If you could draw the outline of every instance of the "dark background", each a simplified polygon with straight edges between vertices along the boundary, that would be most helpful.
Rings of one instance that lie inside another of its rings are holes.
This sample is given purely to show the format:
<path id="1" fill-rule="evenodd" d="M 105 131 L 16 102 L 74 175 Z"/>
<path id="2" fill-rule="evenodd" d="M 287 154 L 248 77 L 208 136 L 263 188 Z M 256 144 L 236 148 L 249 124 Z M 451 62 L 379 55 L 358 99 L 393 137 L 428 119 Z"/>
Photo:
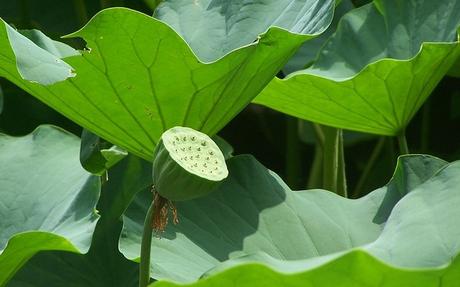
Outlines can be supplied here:
<path id="1" fill-rule="evenodd" d="M 263 107 L 250 104 L 218 134 L 233 145 L 236 154 L 251 153 L 266 166 L 279 174 L 294 189 L 305 189 L 314 154 L 314 134 L 308 131 L 309 124 Z M 102 9 L 114 6 L 125 6 L 151 15 L 154 0 L 40 0 L 0 0 L 0 18 L 19 29 L 39 29 L 52 38 L 57 40 L 61 36 L 75 31 L 81 27 L 96 13 Z M 460 79 L 445 76 L 428 100 L 416 115 L 407 129 L 408 144 L 412 153 L 425 153 L 434 155 L 449 161 L 460 159 Z M 346 140 L 345 157 L 349 190 L 353 197 L 357 197 L 385 184 L 390 178 L 394 169 L 398 150 L 395 139 L 391 138 L 384 139 L 374 165 L 365 180 L 360 178 L 381 137 L 352 133 L 354 140 Z M 53 124 L 79 135 L 83 132 L 80 127 L 5 80 L 0 78 L 0 87 L 4 97 L 0 96 L 0 132 L 16 136 L 28 134 L 40 124 Z M 73 40 L 67 43 L 77 48 L 83 48 L 84 43 Z M 357 5 L 361 5 L 369 1 L 352 1 Z M 359 182 L 360 190 L 354 191 Z M 298 155 L 289 157 L 288 154 Z"/>

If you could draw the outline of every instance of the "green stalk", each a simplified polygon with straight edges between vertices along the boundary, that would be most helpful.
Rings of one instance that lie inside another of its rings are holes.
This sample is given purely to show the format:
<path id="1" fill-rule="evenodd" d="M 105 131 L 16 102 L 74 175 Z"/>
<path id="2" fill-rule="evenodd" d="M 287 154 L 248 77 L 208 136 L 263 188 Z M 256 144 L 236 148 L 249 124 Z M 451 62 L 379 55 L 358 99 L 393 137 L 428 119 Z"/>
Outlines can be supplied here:
<path id="1" fill-rule="evenodd" d="M 342 129 L 325 126 L 317 126 L 321 128 L 321 133 L 323 136 L 322 152 L 323 150 L 323 178 L 322 187 L 327 190 L 334 192 L 342 196 L 347 197 L 347 189 L 345 169 L 344 151 L 343 134 Z"/>
<path id="2" fill-rule="evenodd" d="M 315 143 L 315 148 L 313 162 L 311 166 L 308 180 L 307 185 L 307 189 L 321 188 L 322 184 L 322 160 L 323 154 L 321 145 L 319 143 Z"/>
<path id="3" fill-rule="evenodd" d="M 285 160 L 286 170 L 286 178 L 288 185 L 292 188 L 298 188 L 300 175 L 301 171 L 300 150 L 300 143 L 298 137 L 298 119 L 287 116 L 286 119 L 286 150 L 285 152 L 286 156 Z"/>
<path id="4" fill-rule="evenodd" d="M 74 5 L 77 17 L 80 25 L 83 25 L 87 23 L 89 19 L 86 11 L 86 6 L 84 0 L 74 0 Z"/>
<path id="5" fill-rule="evenodd" d="M 385 137 L 380 137 L 377 143 L 372 151 L 371 155 L 359 179 L 352 196 L 353 198 L 357 198 L 362 192 L 362 188 L 363 188 L 370 173 L 370 172 L 374 166 L 384 146 L 385 142 Z"/>
<path id="6" fill-rule="evenodd" d="M 313 129 L 315 133 L 316 139 L 317 144 L 319 144 L 321 148 L 324 148 L 325 136 L 323 131 L 320 125 L 315 123 L 312 123 Z"/>
<path id="7" fill-rule="evenodd" d="M 404 129 L 397 137 L 400 151 L 400 155 L 402 155 L 409 154 L 409 151 L 405 134 L 405 133 Z"/>
<path id="8" fill-rule="evenodd" d="M 154 204 L 153 200 L 148 210 L 145 218 L 142 238 L 141 245 L 140 263 L 139 276 L 139 287 L 147 287 L 150 282 L 150 256 L 152 236 L 153 230 L 152 225 L 154 209 L 155 209 Z"/>
<path id="9" fill-rule="evenodd" d="M 348 196 L 346 177 L 345 166 L 344 142 L 343 139 L 343 130 L 339 128 L 338 132 L 339 132 L 338 138 L 339 136 L 338 149 L 338 168 L 337 189 L 337 194 L 347 198 Z"/>
<path id="10" fill-rule="evenodd" d="M 321 188 L 323 185 L 323 153 L 325 137 L 322 129 L 320 125 L 316 123 L 312 123 L 314 134 L 315 132 L 315 152 L 313 162 L 311 167 L 309 176 L 307 184 L 307 189 L 317 188 Z"/>
<path id="11" fill-rule="evenodd" d="M 334 128 L 325 126 L 321 126 L 325 137 L 323 152 L 323 188 L 333 192 L 337 192 L 338 182 L 339 154 L 339 139 L 340 133 L 339 129 Z"/>

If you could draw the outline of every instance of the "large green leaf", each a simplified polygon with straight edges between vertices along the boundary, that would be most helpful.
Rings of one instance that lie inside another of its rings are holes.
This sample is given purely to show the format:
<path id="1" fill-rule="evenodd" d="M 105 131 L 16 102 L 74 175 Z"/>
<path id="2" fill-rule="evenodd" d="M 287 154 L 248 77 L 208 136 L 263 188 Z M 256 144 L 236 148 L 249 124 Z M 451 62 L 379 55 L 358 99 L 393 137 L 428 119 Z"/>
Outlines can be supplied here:
<path id="1" fill-rule="evenodd" d="M 334 33 L 337 28 L 338 23 L 342 16 L 354 8 L 353 4 L 351 0 L 341 0 L 336 7 L 334 12 L 334 16 L 333 20 L 331 24 L 324 33 L 310 41 L 304 43 L 298 50 L 289 60 L 283 68 L 283 73 L 287 74 L 291 73 L 295 71 L 302 70 L 314 63 L 321 49 L 330 36 Z"/>
<path id="2" fill-rule="evenodd" d="M 128 205 L 134 195 L 139 191 L 150 188 L 151 182 L 151 164 L 130 155 L 108 171 L 108 181 L 104 183 L 100 199 L 97 207 L 101 215 L 96 227 L 89 252 L 84 255 L 65 252 L 43 252 L 35 256 L 13 277 L 8 286 L 25 287 L 29 286 L 40 287 L 80 286 L 134 287 L 138 285 L 138 265 L 122 256 L 118 250 L 118 240 L 121 229 L 121 215 Z"/>
<path id="3" fill-rule="evenodd" d="M 460 227 L 458 223 L 460 198 L 458 187 L 460 183 L 460 160 L 444 167 L 428 180 L 415 187 L 411 186 L 413 190 L 395 205 L 381 233 L 376 240 L 358 248 L 343 252 L 301 260 L 292 261 L 287 258 L 279 258 L 263 253 L 230 260 L 207 274 L 216 274 L 190 286 L 264 286 L 276 284 L 287 286 L 428 286 L 458 286 L 460 278 L 460 265 L 459 246 Z M 183 286 L 166 282 L 159 282 L 156 286 Z"/>
<path id="4" fill-rule="evenodd" d="M 440 168 L 445 165 L 444 161 L 428 156 L 410 156 L 401 158 L 393 178 L 387 186 L 381 188 L 358 200 L 348 200 L 328 191 L 314 190 L 293 193 L 277 175 L 267 169 L 250 156 L 239 156 L 228 159 L 229 177 L 217 191 L 204 198 L 183 203 L 177 203 L 180 224 L 170 225 L 161 237 L 153 239 L 152 254 L 152 277 L 180 282 L 192 282 L 223 261 L 243 255 L 262 252 L 267 257 L 288 261 L 305 259 L 347 250 L 375 241 L 380 235 L 387 219 L 395 204 L 410 191 L 428 179 Z M 145 193 L 138 196 L 125 214 L 124 227 L 120 244 L 121 251 L 128 258 L 138 261 L 143 220 L 152 195 Z"/>
<path id="5" fill-rule="evenodd" d="M 16 60 L 6 31 L 12 31 L 4 22 L 0 22 L 0 75 L 6 78 L 79 124 L 110 142 L 151 161 L 154 147 L 163 131 L 175 125 L 188 126 L 213 135 L 230 120 L 256 96 L 304 41 L 323 31 L 331 20 L 334 1 L 295 1 L 302 3 L 280 11 L 279 3 L 286 5 L 293 1 L 279 1 L 268 1 L 271 5 L 249 5 L 254 8 L 271 11 L 269 19 L 265 17 L 254 19 L 249 30 L 237 30 L 246 26 L 236 25 L 233 37 L 245 39 L 244 46 L 227 46 L 225 52 L 230 49 L 222 58 L 210 63 L 201 62 L 183 39 L 167 24 L 146 15 L 124 8 L 107 9 L 99 13 L 82 29 L 70 36 L 84 38 L 90 50 L 86 51 L 80 56 L 65 58 L 65 62 L 72 66 L 78 76 L 50 86 L 45 86 L 23 80 L 16 69 Z M 240 11 L 229 10 L 219 24 L 245 17 L 245 8 Z M 289 17 L 302 12 L 295 10 L 301 6 L 304 10 L 310 8 L 318 14 L 302 17 Z M 211 23 L 199 29 L 202 35 L 218 30 Z M 226 5 L 222 2 L 209 12 L 218 17 Z M 208 37 L 207 42 L 201 42 L 200 46 L 212 46 L 216 40 Z M 276 23 L 290 31 L 275 27 L 265 30 Z M 184 14 L 181 18 L 191 17 Z M 200 52 L 200 58 L 206 56 Z M 194 14 L 193 9 L 188 12 Z"/>
<path id="6" fill-rule="evenodd" d="M 63 250 L 81 253 L 87 252 L 89 247 L 98 216 L 95 211 L 96 203 L 99 197 L 100 187 L 99 178 L 89 174 L 79 164 L 79 139 L 73 135 L 51 126 L 43 126 L 38 128 L 30 135 L 18 138 L 0 134 L 0 268 L 0 286 L 3 286 L 20 267 L 37 252 L 43 250 Z"/>
<path id="7" fill-rule="evenodd" d="M 457 28 L 460 24 L 460 0 L 430 1 L 375 0 L 374 2 L 354 10 L 343 17 L 335 34 L 329 39 L 316 62 L 310 68 L 290 75 L 285 79 L 274 79 L 255 100 L 255 102 L 297 117 L 336 127 L 385 135 L 395 135 L 401 132 L 440 80 L 445 75 L 460 53 L 460 43 L 455 41 L 457 37 Z"/>
<path id="8" fill-rule="evenodd" d="M 325 30 L 332 20 L 332 13 L 334 6 L 334 1 L 303 0 L 297 1 L 263 0 L 256 1 L 252 0 L 248 1 L 242 0 L 230 1 L 200 0 L 196 1 L 168 0 L 161 3 L 155 12 L 155 16 L 173 27 L 185 40 L 201 60 L 211 62 L 223 57 L 230 52 L 253 42 L 258 39 L 260 34 L 266 31 L 273 26 L 299 34 L 316 34 Z"/>

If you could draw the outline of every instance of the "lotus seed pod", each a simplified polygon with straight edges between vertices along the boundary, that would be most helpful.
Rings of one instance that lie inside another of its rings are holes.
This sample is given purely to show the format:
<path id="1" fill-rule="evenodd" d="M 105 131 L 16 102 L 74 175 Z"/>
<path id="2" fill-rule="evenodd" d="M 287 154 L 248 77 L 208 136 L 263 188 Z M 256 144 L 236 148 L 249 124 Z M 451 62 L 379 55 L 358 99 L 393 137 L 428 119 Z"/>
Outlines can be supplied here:
<path id="1" fill-rule="evenodd" d="M 228 176 L 228 172 L 224 157 L 221 151 L 214 141 L 207 135 L 186 127 L 175 127 L 164 132 L 159 143 L 155 149 L 153 167 L 153 183 L 158 193 L 163 197 L 172 201 L 181 201 L 188 200 L 200 197 L 212 192 L 215 187 L 224 179 Z"/>

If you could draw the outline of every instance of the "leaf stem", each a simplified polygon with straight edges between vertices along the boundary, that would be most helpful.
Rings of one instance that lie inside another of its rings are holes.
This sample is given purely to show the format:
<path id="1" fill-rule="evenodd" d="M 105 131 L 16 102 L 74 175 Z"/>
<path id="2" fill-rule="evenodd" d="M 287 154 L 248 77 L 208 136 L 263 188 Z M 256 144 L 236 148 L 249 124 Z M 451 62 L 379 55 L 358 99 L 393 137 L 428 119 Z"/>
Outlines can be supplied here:
<path id="1" fill-rule="evenodd" d="M 322 147 L 323 155 L 323 180 L 322 185 L 324 189 L 331 191 L 347 198 L 347 189 L 345 169 L 344 151 L 343 134 L 342 129 L 319 125 L 323 136 L 323 149 Z"/>
<path id="2" fill-rule="evenodd" d="M 348 197 L 347 184 L 346 178 L 345 163 L 345 154 L 344 147 L 343 130 L 339 128 L 338 133 L 339 133 L 338 137 L 338 167 L 337 188 L 337 194 L 347 198 Z"/>
<path id="3" fill-rule="evenodd" d="M 337 192 L 338 177 L 339 157 L 339 129 L 334 128 L 332 127 L 322 126 L 322 130 L 325 137 L 323 152 L 323 188 L 333 192 Z"/>
<path id="4" fill-rule="evenodd" d="M 87 23 L 89 19 L 88 18 L 86 7 L 84 0 L 74 0 L 74 6 L 76 13 L 77 19 L 78 17 L 79 24 L 83 26 L 83 25 Z"/>
<path id="5" fill-rule="evenodd" d="M 370 173 L 370 172 L 374 166 L 384 146 L 385 142 L 385 137 L 380 137 L 376 144 L 364 169 L 357 183 L 352 196 L 353 198 L 357 198 L 362 192 L 363 187 L 367 180 Z"/>
<path id="6" fill-rule="evenodd" d="M 311 166 L 308 180 L 307 185 L 307 189 L 321 188 L 322 184 L 322 164 L 323 154 L 321 145 L 317 142 L 315 145 L 315 148 L 313 161 Z"/>
<path id="7" fill-rule="evenodd" d="M 298 119 L 287 116 L 286 119 L 286 138 L 285 145 L 286 155 L 285 159 L 286 173 L 286 179 L 289 186 L 294 189 L 298 188 L 299 183 L 299 179 L 301 176 L 301 167 L 300 148 L 301 148 L 299 139 L 298 138 Z"/>
<path id="8" fill-rule="evenodd" d="M 312 123 L 313 129 L 315 133 L 316 138 L 316 142 L 318 143 L 321 148 L 325 148 L 324 147 L 325 136 L 323 131 L 320 125 L 315 123 Z"/>
<path id="9" fill-rule="evenodd" d="M 405 134 L 405 130 L 404 130 L 397 136 L 400 152 L 401 155 L 409 154 L 409 151 Z"/>
<path id="10" fill-rule="evenodd" d="M 142 237 L 141 246 L 140 262 L 139 275 L 139 287 L 147 287 L 150 282 L 150 257 L 151 245 L 153 229 L 152 225 L 153 219 L 153 215 L 155 207 L 155 201 L 152 202 L 148 210 L 145 218 Z"/>

